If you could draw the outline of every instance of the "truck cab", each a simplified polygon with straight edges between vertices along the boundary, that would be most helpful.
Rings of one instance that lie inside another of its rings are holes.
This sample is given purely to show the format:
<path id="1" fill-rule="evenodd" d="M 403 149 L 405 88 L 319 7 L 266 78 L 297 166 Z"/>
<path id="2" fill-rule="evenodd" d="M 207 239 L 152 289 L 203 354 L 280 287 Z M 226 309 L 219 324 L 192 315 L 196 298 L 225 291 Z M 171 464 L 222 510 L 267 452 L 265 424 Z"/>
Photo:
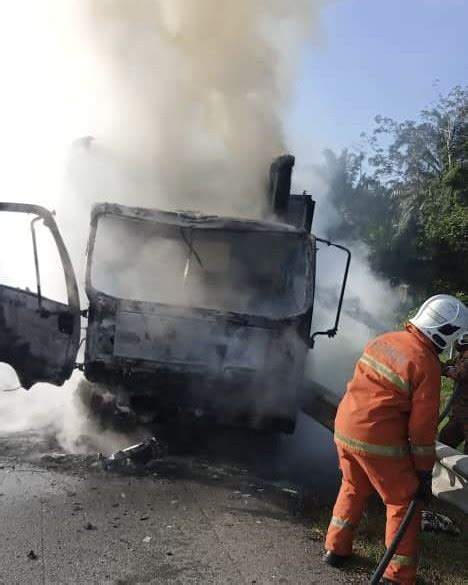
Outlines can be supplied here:
<path id="1" fill-rule="evenodd" d="M 161 420 L 184 413 L 210 417 L 220 424 L 240 424 L 253 428 L 292 432 L 295 424 L 298 392 L 302 384 L 306 357 L 315 335 L 310 335 L 314 300 L 317 239 L 311 233 L 314 203 L 310 195 L 291 195 L 290 188 L 294 158 L 288 154 L 271 164 L 268 193 L 272 218 L 264 221 L 203 215 L 195 212 L 172 212 L 103 203 L 93 206 L 87 256 L 85 290 L 89 305 L 81 309 L 74 270 L 52 213 L 38 206 L 0 203 L 0 211 L 32 214 L 31 230 L 37 281 L 36 292 L 0 285 L 0 360 L 13 366 L 24 389 L 42 381 L 62 385 L 78 366 L 88 381 L 124 401 L 133 412 L 146 421 Z M 35 237 L 35 227 L 41 220 L 54 238 L 65 277 L 68 303 L 53 301 L 41 295 L 41 259 Z M 77 364 L 82 316 L 87 318 L 84 363 Z M 339 314 L 334 329 L 319 333 L 335 335 Z M 343 281 L 341 301 L 347 273 Z"/>

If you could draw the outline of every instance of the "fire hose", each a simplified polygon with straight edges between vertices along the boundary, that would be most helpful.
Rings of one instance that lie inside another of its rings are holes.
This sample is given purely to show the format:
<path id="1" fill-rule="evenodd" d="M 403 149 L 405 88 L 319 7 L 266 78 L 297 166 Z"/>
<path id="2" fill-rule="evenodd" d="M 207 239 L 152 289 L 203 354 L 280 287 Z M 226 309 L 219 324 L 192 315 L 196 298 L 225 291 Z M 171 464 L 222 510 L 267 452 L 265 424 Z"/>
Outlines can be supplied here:
<path id="1" fill-rule="evenodd" d="M 387 549 L 371 578 L 370 585 L 378 585 L 401 540 L 406 532 L 407 529 L 412 520 L 418 505 L 418 498 L 415 497 L 411 502 L 397 532 L 390 545 Z"/>
<path id="2" fill-rule="evenodd" d="M 390 545 L 387 549 L 380 562 L 373 574 L 370 581 L 370 585 L 378 585 L 399 544 L 412 520 L 418 504 L 418 499 L 416 496 L 411 502 L 396 534 Z M 458 390 L 458 384 L 454 384 L 453 392 L 439 417 L 439 424 L 441 423 L 450 411 L 452 405 Z"/>

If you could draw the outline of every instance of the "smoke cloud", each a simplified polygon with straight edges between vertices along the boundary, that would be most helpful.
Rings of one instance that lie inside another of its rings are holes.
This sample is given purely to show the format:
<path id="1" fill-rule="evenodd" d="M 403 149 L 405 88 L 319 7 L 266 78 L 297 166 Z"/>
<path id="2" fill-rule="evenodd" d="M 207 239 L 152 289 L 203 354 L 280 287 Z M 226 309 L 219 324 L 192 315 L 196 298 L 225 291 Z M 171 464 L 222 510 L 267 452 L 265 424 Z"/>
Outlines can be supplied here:
<path id="1" fill-rule="evenodd" d="M 96 100 L 99 104 L 99 121 L 94 131 L 110 149 L 109 154 L 127 163 L 135 188 L 131 199 L 141 203 L 174 208 L 202 209 L 211 213 L 258 216 L 265 212 L 264 179 L 271 159 L 287 149 L 282 120 L 291 95 L 300 47 L 314 32 L 323 1 L 305 0 L 287 3 L 282 0 L 240 0 L 233 2 L 226 0 L 157 0 L 98 2 L 82 2 L 83 25 L 100 59 L 94 73 L 101 79 Z"/>
<path id="2" fill-rule="evenodd" d="M 41 204 L 58 211 L 58 222 L 81 281 L 90 204 L 104 200 L 154 207 L 197 209 L 207 212 L 257 217 L 265 214 L 264 179 L 271 159 L 288 148 L 282 123 L 292 88 L 301 46 L 314 36 L 323 1 L 239 0 L 235 2 L 208 0 L 89 0 L 49 1 L 19 0 L 5 8 L 0 25 L 1 61 L 4 80 L 0 118 L 3 136 L 1 151 L 5 163 L 1 181 L 5 199 Z M 44 426 L 55 431 L 66 449 L 75 449 L 84 427 L 83 415 L 69 396 L 78 379 L 78 375 L 61 390 L 38 384 L 27 394 L 23 390 L 1 393 L 0 427 L 10 431 Z M 1 234 L 7 244 L 2 249 L 17 250 L 13 267 L 0 265 L 0 273 L 24 286 L 34 287 L 31 266 L 21 260 L 31 252 L 28 234 L 12 248 L 10 237 L 15 229 L 7 226 Z M 52 298 L 57 298 L 60 277 L 49 269 L 49 248 L 42 248 L 41 265 Z M 18 383 L 11 370 L 3 366 L 0 372 L 1 390 L 13 389 Z M 71 146 L 76 137 L 87 137 Z"/>
<path id="3" fill-rule="evenodd" d="M 322 384 L 339 395 L 344 393 L 347 381 L 351 378 L 355 364 L 365 345 L 372 337 L 394 328 L 400 308 L 399 294 L 386 279 L 378 275 L 371 269 L 368 259 L 368 250 L 364 242 L 354 241 L 346 242 L 335 242 L 347 246 L 352 254 L 351 264 L 337 337 L 330 339 L 319 336 L 314 350 L 310 352 L 308 363 L 308 377 Z M 319 250 L 317 255 L 316 300 L 313 321 L 313 330 L 321 330 L 330 328 L 334 322 L 340 286 L 344 268 L 344 254 L 319 243 Z M 339 214 L 328 197 L 329 186 L 317 172 L 307 163 L 297 168 L 296 180 L 311 187 L 316 201 L 316 209 L 313 231 L 316 235 L 327 238 L 329 231 L 341 221 Z M 329 181 L 333 182 L 333 177 L 329 177 Z"/>
<path id="4" fill-rule="evenodd" d="M 283 122 L 291 96 L 301 47 L 317 36 L 320 11 L 326 0 L 131 0 L 18 0 L 10 4 L 0 23 L 0 61 L 4 78 L 0 119 L 2 127 L 2 185 L 5 198 L 41 204 L 57 210 L 59 226 L 82 282 L 90 206 L 104 200 L 125 204 L 174 209 L 196 209 L 211 213 L 257 217 L 265 216 L 265 175 L 272 158 L 290 149 Z M 377 331 L 356 318 L 352 300 L 357 298 L 363 311 L 390 328 L 395 297 L 386 284 L 373 276 L 365 260 L 365 249 L 353 244 L 353 261 L 340 329 L 336 339 L 319 338 L 309 358 L 307 376 L 342 394 L 364 343 Z M 0 427 L 6 432 L 42 429 L 55 435 L 64 449 L 74 452 L 92 448 L 108 452 L 126 445 L 130 439 L 116 434 L 97 432 L 73 394 L 81 376 L 77 373 L 62 389 L 39 384 L 30 391 L 0 392 Z M 316 483 L 323 483 L 325 473 L 333 478 L 334 452 L 331 436 L 306 417 L 301 415 L 295 436 L 283 437 L 280 466 L 288 477 L 301 469 L 314 483 L 313 468 L 322 470 Z M 329 328 L 333 322 L 337 285 L 343 266 L 338 257 L 325 249 L 319 252 L 317 281 L 318 289 L 313 329 Z M 7 226 L 0 231 L 3 250 L 16 249 L 16 257 L 9 267 L 1 260 L 0 273 L 19 285 L 33 287 L 34 280 L 26 276 L 26 258 L 30 253 L 28 234 L 12 248 L 10 236 L 15 229 Z M 336 212 L 320 194 L 327 191 L 314 176 L 299 171 L 297 178 L 300 186 L 314 187 L 318 200 L 314 233 L 325 236 L 328 225 L 336 220 Z M 18 382 L 11 368 L 0 368 L 0 390 L 14 389 Z M 43 284 L 55 299 L 60 277 L 51 269 Z M 48 247 L 40 266 L 45 272 L 52 260 Z M 298 162 L 307 156 L 298 152 Z"/>
<path id="5" fill-rule="evenodd" d="M 355 241 L 350 242 L 336 241 L 352 250 L 352 259 L 337 336 L 331 339 L 326 336 L 317 336 L 314 349 L 308 353 L 302 399 L 305 412 L 313 416 L 313 382 L 319 383 L 340 397 L 344 394 L 347 383 L 353 375 L 354 367 L 365 345 L 370 339 L 383 332 L 394 328 L 399 308 L 399 295 L 387 282 L 372 271 L 367 258 L 368 252 L 364 243 Z M 291 477 L 330 499 L 339 483 L 339 476 L 332 434 L 309 416 L 301 413 L 294 435 L 282 437 L 278 464 L 286 476 Z M 324 331 L 333 327 L 345 263 L 345 255 L 320 243 L 317 255 L 316 294 L 311 331 Z M 316 198 L 316 207 L 313 229 L 315 235 L 327 238 L 328 230 L 340 221 L 338 212 L 326 196 L 330 187 L 300 163 L 295 176 L 298 185 L 307 185 Z"/>

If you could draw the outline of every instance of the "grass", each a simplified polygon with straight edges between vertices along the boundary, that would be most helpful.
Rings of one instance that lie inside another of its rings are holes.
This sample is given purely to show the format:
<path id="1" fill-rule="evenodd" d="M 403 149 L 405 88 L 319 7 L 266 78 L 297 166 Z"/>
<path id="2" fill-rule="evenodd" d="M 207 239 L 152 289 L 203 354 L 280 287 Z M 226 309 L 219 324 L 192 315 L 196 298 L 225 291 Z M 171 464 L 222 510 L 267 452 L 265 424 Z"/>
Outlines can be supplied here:
<path id="1" fill-rule="evenodd" d="M 452 380 L 446 377 L 442 377 L 441 394 L 441 400 L 440 411 L 442 412 L 453 392 L 454 384 Z M 445 417 L 443 421 L 439 425 L 439 429 L 443 427 L 449 418 Z"/>
<path id="2" fill-rule="evenodd" d="M 426 509 L 449 516 L 462 531 L 461 536 L 455 536 L 443 533 L 422 533 L 417 585 L 468 585 L 468 537 L 466 533 L 468 526 L 467 517 L 461 512 L 434 499 Z M 383 542 L 385 522 L 385 513 L 384 506 L 377 499 L 370 502 L 368 510 L 359 527 L 355 537 L 354 558 L 347 571 L 352 579 L 359 581 L 370 577 L 385 551 Z M 332 509 L 314 505 L 312 510 L 305 507 L 304 512 L 312 519 L 311 538 L 315 540 L 324 540 Z"/>

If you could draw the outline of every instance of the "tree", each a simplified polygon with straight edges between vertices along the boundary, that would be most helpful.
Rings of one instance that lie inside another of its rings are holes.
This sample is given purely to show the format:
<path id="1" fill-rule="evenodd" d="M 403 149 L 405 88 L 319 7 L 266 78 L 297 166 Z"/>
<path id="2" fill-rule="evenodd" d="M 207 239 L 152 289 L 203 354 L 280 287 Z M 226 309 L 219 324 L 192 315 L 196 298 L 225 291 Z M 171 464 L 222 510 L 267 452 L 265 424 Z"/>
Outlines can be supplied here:
<path id="1" fill-rule="evenodd" d="M 387 117 L 377 116 L 375 129 L 371 135 L 365 136 L 371 156 L 357 155 L 344 150 L 339 156 L 330 151 L 326 152 L 322 175 L 328 178 L 330 198 L 341 215 L 341 222 L 333 230 L 333 236 L 364 241 L 370 248 L 369 259 L 375 270 L 392 279 L 410 284 L 421 296 L 442 291 L 451 293 L 468 294 L 468 88 L 455 87 L 447 96 L 441 97 L 435 105 L 421 112 L 418 120 L 399 122 Z"/>
<path id="2" fill-rule="evenodd" d="M 339 238 L 345 240 L 358 240 L 376 245 L 383 238 L 390 228 L 392 221 L 392 216 L 387 195 L 387 191 L 379 182 L 363 173 L 362 168 L 364 157 L 363 153 L 356 154 L 344 149 L 339 155 L 330 150 L 325 150 L 324 155 L 325 161 L 323 165 L 316 167 L 316 171 L 328 186 L 327 197 L 340 215 L 340 222 L 331 227 L 328 235 L 332 238 Z"/>

